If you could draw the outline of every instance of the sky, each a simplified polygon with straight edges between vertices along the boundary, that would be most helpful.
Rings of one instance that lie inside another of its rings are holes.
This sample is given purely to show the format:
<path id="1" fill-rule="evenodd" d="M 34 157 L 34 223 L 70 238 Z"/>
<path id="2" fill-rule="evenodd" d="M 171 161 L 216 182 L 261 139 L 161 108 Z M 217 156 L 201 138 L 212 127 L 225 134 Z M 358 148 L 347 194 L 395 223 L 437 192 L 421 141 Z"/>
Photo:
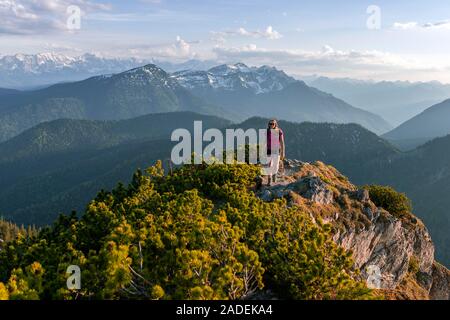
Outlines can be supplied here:
<path id="1" fill-rule="evenodd" d="M 191 59 L 210 60 L 219 63 L 232 63 L 241 62 L 257 66 L 265 64 L 274 66 L 296 76 L 319 75 L 333 77 L 380 80 L 439 81 L 450 84 L 450 1 L 436 0 L 352 0 L 279 1 L 233 0 L 56 0 L 0 0 L 0 56 L 20 53 L 31 54 L 43 52 L 52 52 L 74 56 L 86 53 L 93 53 L 107 57 L 151 59 L 179 62 Z"/>

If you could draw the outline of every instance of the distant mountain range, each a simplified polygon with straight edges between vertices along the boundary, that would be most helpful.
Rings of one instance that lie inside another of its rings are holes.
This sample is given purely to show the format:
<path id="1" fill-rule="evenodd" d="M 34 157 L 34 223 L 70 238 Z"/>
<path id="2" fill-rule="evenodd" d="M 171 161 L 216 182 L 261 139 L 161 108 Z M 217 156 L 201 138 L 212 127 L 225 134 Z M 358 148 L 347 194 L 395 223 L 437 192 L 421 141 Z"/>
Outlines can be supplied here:
<path id="1" fill-rule="evenodd" d="M 382 118 L 363 110 L 355 108 L 343 101 L 336 98 L 331 95 L 310 87 L 302 81 L 298 81 L 273 67 L 263 66 L 258 68 L 239 63 L 234 65 L 223 65 L 212 68 L 206 71 L 185 71 L 174 73 L 173 77 L 183 86 L 191 91 L 194 95 L 198 96 L 238 115 L 240 121 L 255 115 L 301 122 L 306 121 L 315 122 L 358 123 L 378 134 L 389 131 L 390 125 Z"/>
<path id="2" fill-rule="evenodd" d="M 133 58 L 127 59 L 117 59 L 103 58 L 93 54 L 86 54 L 76 57 L 67 56 L 62 54 L 48 53 L 41 53 L 39 54 L 19 54 L 0 57 L 0 87 L 11 88 L 22 88 L 40 87 L 57 83 L 62 82 L 78 81 L 93 76 L 104 74 L 116 73 L 131 69 L 146 63 Z"/>
<path id="3" fill-rule="evenodd" d="M 183 70 L 205 70 L 217 64 L 212 61 L 191 60 L 180 63 L 173 63 L 152 59 L 120 58 L 107 58 L 94 54 L 88 53 L 78 56 L 71 56 L 48 52 L 47 53 L 29 54 L 20 54 L 4 56 L 0 56 L 0 88 L 15 88 L 22 89 L 39 88 L 61 82 L 66 82 L 79 81 L 94 76 L 109 74 L 118 73 L 148 64 L 156 64 L 169 72 L 173 72 Z"/>
<path id="4" fill-rule="evenodd" d="M 215 71 L 216 61 L 190 60 L 178 63 L 148 59 L 124 58 L 108 58 L 89 53 L 74 57 L 55 53 L 40 53 L 38 54 L 19 54 L 0 57 L 0 88 L 28 89 L 33 88 L 38 89 L 57 83 L 79 81 L 95 76 L 119 73 L 148 64 L 155 64 L 169 73 L 174 73 L 183 85 L 192 86 L 192 82 L 201 82 L 190 89 L 198 90 L 203 78 L 208 75 L 213 82 L 222 67 Z M 385 132 L 420 113 L 430 106 L 450 98 L 450 85 L 445 85 L 438 82 L 417 83 L 400 81 L 392 82 L 386 81 L 378 82 L 349 79 L 334 79 L 323 77 L 312 76 L 303 78 L 307 84 L 322 91 L 327 92 L 355 107 L 380 115 L 390 123 L 391 127 L 387 130 L 384 128 L 378 132 Z M 273 73 L 270 67 L 263 67 L 261 71 L 244 66 L 236 69 L 241 77 L 246 69 L 249 74 L 260 75 L 263 70 Z M 268 85 L 244 77 L 247 86 L 255 85 L 267 93 Z M 222 99 L 222 95 L 216 92 L 213 96 L 207 92 L 207 87 L 203 87 L 203 93 L 212 98 Z M 220 83 L 216 82 L 211 84 L 215 91 Z M 233 105 L 235 98 L 225 97 L 228 103 L 230 99 Z M 228 65 L 224 68 L 232 68 L 237 65 Z M 288 82 L 292 81 L 293 77 L 285 76 L 290 78 Z M 304 119 L 313 121 L 315 119 Z M 260 102 L 256 101 L 249 104 Z"/>
<path id="5" fill-rule="evenodd" d="M 0 141 L 4 141 L 42 122 L 63 118 L 101 120 L 115 120 L 131 118 L 152 113 L 176 111 L 194 111 L 199 113 L 215 115 L 229 118 L 233 117 L 230 113 L 192 94 L 164 71 L 154 65 L 145 66 L 114 75 L 94 77 L 78 82 L 59 84 L 40 90 L 24 92 L 20 94 L 4 96 L 0 101 Z"/>
<path id="6" fill-rule="evenodd" d="M 450 84 L 443 84 L 436 81 L 430 82 L 387 81 L 376 82 L 374 81 L 366 81 L 344 78 L 332 78 L 312 76 L 304 78 L 308 85 L 330 93 L 356 107 L 372 112 L 381 116 L 393 125 L 397 126 L 415 116 L 431 106 L 449 98 L 450 98 Z"/>
<path id="7" fill-rule="evenodd" d="M 407 121 L 391 131 L 382 136 L 400 146 L 409 147 L 409 148 L 417 146 L 435 138 L 445 136 L 450 134 L 450 99 L 448 99 L 427 109 L 418 115 Z"/>
<path id="8" fill-rule="evenodd" d="M 82 81 L 56 84 L 47 88 L 4 95 L 0 101 L 0 143 L 40 123 L 63 118 L 101 120 L 117 120 L 130 118 L 152 113 L 183 111 L 190 111 L 217 116 L 240 122 L 255 115 L 300 121 L 347 123 L 357 123 L 379 134 L 393 129 L 381 118 L 365 111 L 353 107 L 344 102 L 290 77 L 283 72 L 271 67 L 250 68 L 242 64 L 218 66 L 207 71 L 181 72 L 170 74 L 155 65 L 151 64 L 116 74 L 96 76 Z"/>
<path id="9" fill-rule="evenodd" d="M 265 66 L 259 67 L 249 67 L 241 62 L 233 65 L 222 65 L 216 66 L 206 71 L 194 71 L 186 70 L 174 73 L 173 76 L 182 86 L 195 91 L 208 90 L 221 90 L 230 92 L 243 91 L 247 91 L 256 94 L 268 93 L 282 90 L 291 84 L 297 81 L 283 72 L 273 67 Z"/>

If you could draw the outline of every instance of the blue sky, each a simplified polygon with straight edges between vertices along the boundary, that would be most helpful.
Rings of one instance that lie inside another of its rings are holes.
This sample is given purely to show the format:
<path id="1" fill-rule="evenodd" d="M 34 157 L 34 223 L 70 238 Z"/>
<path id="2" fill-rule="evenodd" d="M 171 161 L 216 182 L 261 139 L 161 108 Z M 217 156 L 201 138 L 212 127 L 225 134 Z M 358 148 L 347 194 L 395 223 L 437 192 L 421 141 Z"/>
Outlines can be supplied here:
<path id="1" fill-rule="evenodd" d="M 196 0 L 137 0 L 133 1 L 103 0 L 0 0 L 0 55 L 23 53 L 53 52 L 71 55 L 78 55 L 89 52 L 111 57 L 133 57 L 177 62 L 191 59 L 212 60 L 218 63 L 241 61 L 252 65 L 271 64 L 295 75 L 319 74 L 327 76 L 382 80 L 441 81 L 450 83 L 450 62 L 448 58 L 450 51 L 450 2 L 439 0 L 422 1 L 416 0 L 344 1 L 318 0 L 314 1 Z M 70 4 L 81 8 L 81 29 L 68 31 L 66 22 L 68 18 L 67 8 Z M 368 6 L 377 6 L 380 11 L 380 29 L 369 29 L 366 24 L 373 12 L 367 13 Z"/>

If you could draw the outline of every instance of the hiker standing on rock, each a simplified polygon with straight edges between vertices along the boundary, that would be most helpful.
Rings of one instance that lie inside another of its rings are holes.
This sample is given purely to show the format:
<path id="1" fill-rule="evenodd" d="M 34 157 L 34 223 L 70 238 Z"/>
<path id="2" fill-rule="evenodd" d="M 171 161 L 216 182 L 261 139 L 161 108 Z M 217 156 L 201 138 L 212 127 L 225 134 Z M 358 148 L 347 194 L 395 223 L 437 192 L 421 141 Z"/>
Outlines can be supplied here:
<path id="1" fill-rule="evenodd" d="M 268 185 L 271 185 L 271 182 L 276 182 L 276 177 L 279 169 L 280 161 L 284 160 L 285 154 L 285 150 L 284 135 L 276 120 L 273 119 L 268 122 L 267 137 L 267 148 L 268 166 L 265 171 L 265 173 L 268 177 Z"/>

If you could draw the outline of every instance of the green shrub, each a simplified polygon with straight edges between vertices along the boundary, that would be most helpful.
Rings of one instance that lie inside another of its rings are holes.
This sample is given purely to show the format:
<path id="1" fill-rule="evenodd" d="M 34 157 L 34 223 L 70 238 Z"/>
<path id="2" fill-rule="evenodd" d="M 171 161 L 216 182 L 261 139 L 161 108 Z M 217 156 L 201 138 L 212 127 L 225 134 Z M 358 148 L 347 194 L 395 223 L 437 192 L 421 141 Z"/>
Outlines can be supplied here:
<path id="1" fill-rule="evenodd" d="M 408 214 L 412 211 L 412 205 L 410 200 L 404 193 L 400 193 L 388 186 L 371 185 L 363 187 L 368 190 L 370 198 L 374 203 L 375 205 L 384 209 L 392 214 L 400 217 L 404 216 Z"/>
<path id="2" fill-rule="evenodd" d="M 35 237 L 13 241 L 5 250 L 0 251 L 0 282 L 4 282 L 14 298 L 67 299 L 242 299 L 265 287 L 269 287 L 281 297 L 297 299 L 372 299 L 372 292 L 361 282 L 356 281 L 351 254 L 333 243 L 329 226 L 314 223 L 308 214 L 287 206 L 285 199 L 267 203 L 258 198 L 251 190 L 259 170 L 257 166 L 242 164 L 187 165 L 166 176 L 159 164 L 144 173 L 136 172 L 129 186 L 120 185 L 111 192 L 101 192 L 88 206 L 83 216 L 63 216 L 50 228 L 44 229 Z M 82 289 L 75 292 L 66 289 L 66 269 L 71 263 L 81 268 Z"/>
<path id="3" fill-rule="evenodd" d="M 0 282 L 0 301 L 5 300 L 9 300 L 9 293 L 6 287 L 3 283 Z"/>

